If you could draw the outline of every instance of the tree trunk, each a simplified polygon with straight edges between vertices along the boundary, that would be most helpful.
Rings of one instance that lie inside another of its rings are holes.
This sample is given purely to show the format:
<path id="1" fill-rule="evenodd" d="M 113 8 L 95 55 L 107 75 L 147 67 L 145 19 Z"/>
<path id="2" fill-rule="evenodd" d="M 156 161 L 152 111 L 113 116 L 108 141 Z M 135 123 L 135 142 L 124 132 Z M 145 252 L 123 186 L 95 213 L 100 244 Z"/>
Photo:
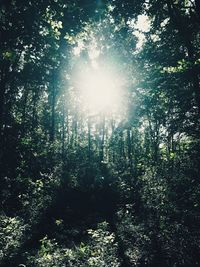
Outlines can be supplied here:
<path id="1" fill-rule="evenodd" d="M 65 145 L 65 102 L 63 98 L 62 109 L 62 141 L 61 139 L 62 145 L 62 161 L 64 162 Z"/>
<path id="2" fill-rule="evenodd" d="M 52 104 L 51 109 L 51 125 L 50 140 L 52 142 L 54 142 L 55 136 L 55 101 L 56 97 L 55 88 L 55 70 L 53 70 L 53 80 L 52 85 L 53 83 L 52 90 L 52 101 L 51 106 Z"/>
<path id="3" fill-rule="evenodd" d="M 129 163 L 128 163 L 130 170 L 131 174 L 133 170 L 132 159 L 132 149 L 131 134 L 131 128 L 130 126 L 127 130 L 127 145 L 128 159 Z"/>
<path id="4" fill-rule="evenodd" d="M 0 88 L 0 131 L 1 131 L 0 133 L 2 133 L 2 130 L 4 122 L 4 108 L 5 98 L 6 86 L 7 74 L 9 69 L 9 65 L 8 64 L 4 64 L 6 65 L 2 67 L 1 71 Z"/>
<path id="5" fill-rule="evenodd" d="M 90 117 L 88 117 L 88 159 L 90 163 L 91 155 L 91 124 Z"/>
<path id="6" fill-rule="evenodd" d="M 105 117 L 103 114 L 102 121 L 102 137 L 100 147 L 100 162 L 104 161 L 104 148 L 105 134 Z"/>

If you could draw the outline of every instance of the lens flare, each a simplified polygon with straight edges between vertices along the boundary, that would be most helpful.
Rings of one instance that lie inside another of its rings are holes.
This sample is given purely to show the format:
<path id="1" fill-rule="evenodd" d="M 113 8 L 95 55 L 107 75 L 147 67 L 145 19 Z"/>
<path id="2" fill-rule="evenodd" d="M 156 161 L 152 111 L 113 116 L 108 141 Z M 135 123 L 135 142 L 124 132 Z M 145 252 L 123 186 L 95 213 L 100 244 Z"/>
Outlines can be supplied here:
<path id="1" fill-rule="evenodd" d="M 115 112 L 119 109 L 121 101 L 120 79 L 112 73 L 98 68 L 99 69 L 94 69 L 88 70 L 82 73 L 79 79 L 79 88 L 80 100 L 84 107 L 91 113 L 98 113 L 102 112 L 107 113 L 105 112 L 111 113 Z"/>

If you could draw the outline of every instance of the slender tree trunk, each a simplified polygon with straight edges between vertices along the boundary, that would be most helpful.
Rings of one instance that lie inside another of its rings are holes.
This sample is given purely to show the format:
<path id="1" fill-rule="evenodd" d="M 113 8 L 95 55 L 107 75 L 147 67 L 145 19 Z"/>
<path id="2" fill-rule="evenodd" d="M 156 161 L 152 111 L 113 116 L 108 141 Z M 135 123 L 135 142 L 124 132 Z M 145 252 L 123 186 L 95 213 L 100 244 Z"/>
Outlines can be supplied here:
<path id="1" fill-rule="evenodd" d="M 55 136 L 55 102 L 56 98 L 55 85 L 55 68 L 53 71 L 52 91 L 52 101 L 51 106 L 52 104 L 51 109 L 51 128 L 50 141 L 53 142 L 54 142 Z"/>
<path id="2" fill-rule="evenodd" d="M 66 127 L 67 141 L 67 148 L 69 146 L 70 140 L 70 136 L 69 121 L 69 115 L 68 108 L 66 108 Z"/>
<path id="3" fill-rule="evenodd" d="M 160 127 L 160 123 L 156 118 L 155 128 L 155 132 L 154 137 L 155 135 L 154 140 L 154 154 L 155 154 L 154 158 L 155 162 L 158 162 L 159 158 L 159 137 Z"/>
<path id="4" fill-rule="evenodd" d="M 132 161 L 132 171 L 136 177 L 137 175 L 137 169 L 138 159 L 137 161 L 138 157 L 137 142 L 137 136 L 138 132 L 137 134 L 136 132 L 132 127 L 131 134 L 131 145 Z"/>
<path id="5" fill-rule="evenodd" d="M 100 147 L 100 162 L 104 161 L 104 147 L 105 143 L 104 145 L 105 141 L 105 115 L 103 115 L 102 120 L 102 137 Z"/>
<path id="6" fill-rule="evenodd" d="M 10 65 L 6 64 L 2 67 L 1 71 L 0 84 L 0 130 L 1 132 L 3 127 L 4 121 L 4 107 L 5 99 L 6 87 L 6 83 L 8 76 L 7 78 L 7 74 L 9 70 L 9 66 Z"/>
<path id="7" fill-rule="evenodd" d="M 77 119 L 78 121 L 77 115 L 76 113 L 75 117 L 74 128 L 74 147 L 77 147 L 77 143 L 78 131 L 78 123 Z"/>
<path id="8" fill-rule="evenodd" d="M 132 150 L 131 135 L 131 128 L 130 126 L 127 130 L 127 146 L 128 158 L 129 164 L 128 164 L 130 168 L 130 169 L 131 174 L 133 170 L 132 159 Z"/>
<path id="9" fill-rule="evenodd" d="M 63 98 L 62 109 L 62 142 L 61 140 L 62 144 L 62 161 L 64 162 L 65 145 L 65 102 Z"/>
<path id="10" fill-rule="evenodd" d="M 111 160 L 114 164 L 115 162 L 115 151 L 114 138 L 114 134 L 115 126 L 113 118 L 111 121 L 111 131 L 112 129 L 111 136 L 111 145 L 109 149 L 111 150 L 110 152 L 111 158 Z"/>
<path id="11" fill-rule="evenodd" d="M 88 159 L 90 163 L 91 155 L 91 120 L 89 115 L 88 120 Z"/>
<path id="12" fill-rule="evenodd" d="M 37 92 L 33 92 L 33 96 L 32 100 L 33 102 L 32 117 L 32 129 L 34 130 L 37 124 L 37 104 L 38 96 L 38 92 L 36 91 Z"/>
<path id="13" fill-rule="evenodd" d="M 119 152 L 121 159 L 124 159 L 125 161 L 125 152 L 124 145 L 125 147 L 124 142 L 123 137 L 124 139 L 123 131 L 120 131 L 120 154 Z"/>
<path id="14" fill-rule="evenodd" d="M 23 125 L 25 123 L 26 119 L 26 112 L 27 104 L 28 94 L 27 85 L 25 84 L 24 88 L 23 101 L 23 106 L 22 115 L 22 119 Z"/>
<path id="15" fill-rule="evenodd" d="M 1 84 L 1 88 L 0 101 L 0 129 L 2 132 L 3 125 L 3 121 L 4 107 L 5 91 L 6 91 L 5 84 L 4 80 Z"/>

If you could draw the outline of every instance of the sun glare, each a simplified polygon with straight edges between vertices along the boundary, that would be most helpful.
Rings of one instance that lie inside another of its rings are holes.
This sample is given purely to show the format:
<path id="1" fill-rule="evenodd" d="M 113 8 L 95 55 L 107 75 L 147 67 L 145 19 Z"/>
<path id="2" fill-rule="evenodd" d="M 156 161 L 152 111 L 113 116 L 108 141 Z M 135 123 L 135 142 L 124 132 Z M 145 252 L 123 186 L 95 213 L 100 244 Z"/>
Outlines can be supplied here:
<path id="1" fill-rule="evenodd" d="M 83 72 L 79 80 L 79 88 L 80 98 L 81 102 L 88 112 L 93 113 L 111 113 L 115 112 L 119 109 L 121 100 L 121 96 L 120 83 L 119 77 L 117 77 L 112 73 L 107 72 L 98 68 L 97 69 L 93 69 Z"/>

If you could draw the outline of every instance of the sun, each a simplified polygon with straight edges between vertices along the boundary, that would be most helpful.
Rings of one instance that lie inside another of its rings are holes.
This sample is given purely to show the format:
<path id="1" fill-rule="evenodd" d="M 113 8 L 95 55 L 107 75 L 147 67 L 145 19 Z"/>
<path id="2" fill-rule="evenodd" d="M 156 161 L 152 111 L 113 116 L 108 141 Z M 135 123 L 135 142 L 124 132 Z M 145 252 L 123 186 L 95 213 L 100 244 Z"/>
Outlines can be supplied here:
<path id="1" fill-rule="evenodd" d="M 121 94 L 120 81 L 119 76 L 106 69 L 97 68 L 93 69 L 92 68 L 86 70 L 82 72 L 79 78 L 79 90 L 80 102 L 83 107 L 90 113 L 111 113 L 115 112 L 119 109 L 121 101 Z"/>

